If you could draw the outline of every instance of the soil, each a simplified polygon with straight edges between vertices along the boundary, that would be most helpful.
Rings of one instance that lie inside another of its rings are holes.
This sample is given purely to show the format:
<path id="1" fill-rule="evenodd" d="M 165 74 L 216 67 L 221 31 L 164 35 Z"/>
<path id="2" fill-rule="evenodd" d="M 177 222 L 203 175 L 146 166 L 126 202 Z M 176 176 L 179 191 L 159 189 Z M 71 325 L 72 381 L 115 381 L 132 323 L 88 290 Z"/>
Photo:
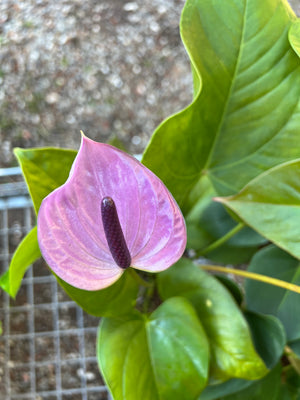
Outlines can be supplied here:
<path id="1" fill-rule="evenodd" d="M 0 4 L 0 161 L 0 167 L 16 164 L 12 151 L 13 147 L 55 146 L 73 148 L 78 148 L 80 140 L 80 130 L 93 139 L 104 142 L 116 137 L 131 153 L 141 153 L 154 129 L 164 118 L 186 106 L 192 100 L 192 80 L 188 58 L 179 36 L 179 18 L 185 0 L 150 0 L 126 2 L 122 0 L 91 0 L 84 2 L 80 0 L 62 0 L 58 2 L 47 0 L 2 0 Z"/>

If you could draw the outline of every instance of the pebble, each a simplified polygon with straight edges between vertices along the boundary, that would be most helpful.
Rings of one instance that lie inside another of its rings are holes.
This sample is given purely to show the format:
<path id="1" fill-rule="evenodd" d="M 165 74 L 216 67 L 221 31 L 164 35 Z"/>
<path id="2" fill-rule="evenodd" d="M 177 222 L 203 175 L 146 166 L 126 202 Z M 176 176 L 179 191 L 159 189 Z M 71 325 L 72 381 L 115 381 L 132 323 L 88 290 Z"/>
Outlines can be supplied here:
<path id="1" fill-rule="evenodd" d="M 16 163 L 13 154 L 13 147 L 54 146 L 79 147 L 81 129 L 94 140 L 105 141 L 114 136 L 122 140 L 130 152 L 135 154 L 142 152 L 155 128 L 163 119 L 187 106 L 192 101 L 192 78 L 189 61 L 179 35 L 179 22 L 184 0 L 138 0 L 134 1 L 108 0 L 82 2 L 77 0 L 0 0 L 0 168 Z M 299 0 L 291 0 L 295 7 L 299 11 Z"/>

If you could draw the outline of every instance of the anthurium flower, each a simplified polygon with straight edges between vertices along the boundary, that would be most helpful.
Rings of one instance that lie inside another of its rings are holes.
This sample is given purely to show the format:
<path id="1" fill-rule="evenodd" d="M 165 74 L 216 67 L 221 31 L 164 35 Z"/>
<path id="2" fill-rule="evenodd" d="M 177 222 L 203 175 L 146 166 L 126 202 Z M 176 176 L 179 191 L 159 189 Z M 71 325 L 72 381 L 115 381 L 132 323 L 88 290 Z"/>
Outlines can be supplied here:
<path id="1" fill-rule="evenodd" d="M 104 288 L 115 282 L 128 267 L 150 272 L 162 271 L 169 267 L 181 257 L 186 245 L 186 232 L 185 223 L 180 210 L 172 196 L 159 178 L 134 158 L 110 145 L 94 142 L 83 135 L 79 151 L 71 169 L 70 175 L 65 184 L 55 190 L 42 201 L 38 216 L 38 241 L 43 256 L 53 272 L 68 283 L 78 288 L 89 290 L 96 290 Z"/>

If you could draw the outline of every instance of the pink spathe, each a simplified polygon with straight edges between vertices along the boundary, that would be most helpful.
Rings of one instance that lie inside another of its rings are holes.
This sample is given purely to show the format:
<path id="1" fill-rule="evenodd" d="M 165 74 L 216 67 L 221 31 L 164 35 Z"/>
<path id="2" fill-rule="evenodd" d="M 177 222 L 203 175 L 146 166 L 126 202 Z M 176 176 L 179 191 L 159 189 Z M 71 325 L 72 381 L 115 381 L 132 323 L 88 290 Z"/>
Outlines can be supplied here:
<path id="1" fill-rule="evenodd" d="M 105 235 L 101 215 L 101 200 L 108 195 L 115 203 L 120 223 L 131 258 L 131 267 L 150 272 L 162 271 L 174 264 L 183 254 L 186 244 L 186 227 L 181 211 L 170 193 L 158 177 L 134 158 L 110 145 L 94 142 L 83 135 L 80 149 L 71 169 L 70 175 L 66 183 L 47 196 L 43 201 L 38 214 L 38 240 L 43 257 L 56 275 L 73 286 L 87 290 L 96 290 L 104 288 L 115 282 L 125 272 L 115 262 L 110 252 Z"/>

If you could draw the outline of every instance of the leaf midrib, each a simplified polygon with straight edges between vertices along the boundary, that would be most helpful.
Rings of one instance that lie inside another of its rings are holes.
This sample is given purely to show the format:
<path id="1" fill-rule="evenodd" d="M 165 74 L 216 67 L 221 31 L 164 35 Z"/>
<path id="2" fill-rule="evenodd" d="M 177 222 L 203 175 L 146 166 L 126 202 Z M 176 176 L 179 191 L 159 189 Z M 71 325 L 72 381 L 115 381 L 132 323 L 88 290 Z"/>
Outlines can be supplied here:
<path id="1" fill-rule="evenodd" d="M 243 46 L 242 45 L 244 41 L 245 29 L 247 9 L 248 4 L 248 0 L 245 0 L 245 8 L 242 26 L 241 38 L 239 52 L 236 61 L 234 72 L 226 101 L 223 110 L 218 127 L 216 131 L 216 134 L 210 150 L 208 154 L 207 160 L 203 168 L 205 170 L 207 170 L 211 161 L 218 139 L 221 133 L 221 131 L 225 117 L 227 113 L 228 108 L 235 81 L 241 58 L 242 50 Z M 200 73 L 197 68 L 198 75 L 199 74 L 200 76 Z"/>

